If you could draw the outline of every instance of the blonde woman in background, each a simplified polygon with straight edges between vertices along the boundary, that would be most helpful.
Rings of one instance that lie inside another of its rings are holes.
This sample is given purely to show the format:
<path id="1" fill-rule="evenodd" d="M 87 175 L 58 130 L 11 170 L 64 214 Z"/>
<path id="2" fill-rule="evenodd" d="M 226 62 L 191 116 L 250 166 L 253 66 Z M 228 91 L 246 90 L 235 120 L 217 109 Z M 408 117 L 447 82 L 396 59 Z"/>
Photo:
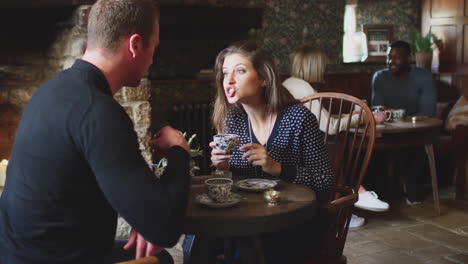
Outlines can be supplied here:
<path id="1" fill-rule="evenodd" d="M 324 83 L 324 76 L 328 59 L 325 53 L 322 49 L 313 47 L 307 45 L 303 45 L 295 49 L 290 56 L 291 70 L 291 76 L 282 83 L 296 99 L 300 99 L 306 96 L 318 93 L 311 85 L 311 83 Z M 377 194 L 372 191 L 368 191 L 361 185 L 359 189 L 359 199 L 355 206 L 362 209 L 379 212 L 388 210 L 389 206 L 386 202 L 379 200 Z M 329 133 L 334 134 L 337 128 L 338 124 L 340 124 L 339 131 L 346 130 L 348 116 L 343 117 L 340 123 L 337 118 L 331 117 L 329 112 L 322 108 L 320 124 L 320 130 L 324 131 L 330 118 L 330 126 Z M 357 227 L 362 226 L 365 222 L 364 218 L 353 215 L 351 220 L 350 227 Z M 320 110 L 320 106 L 318 102 L 313 102 L 309 110 L 317 116 Z M 358 125 L 359 115 L 355 114 L 351 120 L 351 126 Z"/>
<path id="2" fill-rule="evenodd" d="M 291 64 L 291 77 L 284 81 L 283 84 L 297 100 L 307 96 L 317 93 L 310 83 L 324 83 L 324 76 L 328 59 L 325 53 L 322 49 L 316 48 L 305 45 L 296 49 L 290 56 Z M 330 119 L 330 123 L 329 134 L 335 134 L 339 122 L 340 124 L 339 131 L 346 130 L 348 117 L 347 115 L 342 117 L 341 121 L 337 118 L 331 118 L 329 113 L 326 109 L 322 109 L 321 114 L 320 129 L 325 132 L 329 117 Z M 319 115 L 320 107 L 319 102 L 314 101 L 309 110 L 318 117 Z M 352 116 L 351 122 L 351 126 L 357 126 L 359 117 L 357 114 Z M 304 105 L 309 108 L 309 104 Z"/>

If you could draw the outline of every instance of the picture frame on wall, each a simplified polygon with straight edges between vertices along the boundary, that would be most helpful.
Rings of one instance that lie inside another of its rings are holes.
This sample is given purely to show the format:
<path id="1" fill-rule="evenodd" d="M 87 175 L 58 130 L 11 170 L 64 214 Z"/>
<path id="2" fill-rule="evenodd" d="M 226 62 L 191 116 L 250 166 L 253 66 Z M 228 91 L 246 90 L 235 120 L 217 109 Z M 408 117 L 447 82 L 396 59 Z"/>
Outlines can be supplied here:
<path id="1" fill-rule="evenodd" d="M 367 24 L 363 26 L 363 31 L 366 35 L 367 41 L 368 56 L 365 62 L 380 63 L 386 63 L 386 59 L 390 43 L 394 41 L 394 29 L 392 25 L 371 25 Z"/>

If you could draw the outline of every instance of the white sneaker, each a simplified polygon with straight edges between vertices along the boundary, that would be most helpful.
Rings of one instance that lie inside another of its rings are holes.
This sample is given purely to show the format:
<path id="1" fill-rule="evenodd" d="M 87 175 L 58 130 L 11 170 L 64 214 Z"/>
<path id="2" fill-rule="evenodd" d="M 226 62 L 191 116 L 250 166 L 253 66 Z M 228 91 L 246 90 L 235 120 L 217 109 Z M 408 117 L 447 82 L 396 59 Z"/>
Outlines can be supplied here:
<path id="1" fill-rule="evenodd" d="M 376 193 L 372 191 L 367 191 L 363 193 L 359 193 L 359 198 L 357 202 L 355 203 L 355 207 L 362 209 L 371 211 L 380 212 L 387 211 L 389 208 L 389 204 L 378 199 L 378 197 Z"/>
<path id="2" fill-rule="evenodd" d="M 349 228 L 357 228 L 363 226 L 365 223 L 365 218 L 363 217 L 359 217 L 353 214 L 352 214 L 349 226 Z"/>

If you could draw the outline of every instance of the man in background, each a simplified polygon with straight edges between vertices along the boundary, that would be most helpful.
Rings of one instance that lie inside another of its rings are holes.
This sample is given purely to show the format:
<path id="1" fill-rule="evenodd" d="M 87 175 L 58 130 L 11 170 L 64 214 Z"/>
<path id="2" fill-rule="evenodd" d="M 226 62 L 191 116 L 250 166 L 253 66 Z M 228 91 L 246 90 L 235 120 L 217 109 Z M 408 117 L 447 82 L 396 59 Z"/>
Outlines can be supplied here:
<path id="1" fill-rule="evenodd" d="M 387 60 L 388 68 L 376 72 L 373 77 L 372 84 L 372 106 L 383 106 L 390 109 L 404 109 L 407 116 L 434 116 L 436 108 L 436 91 L 433 84 L 432 74 L 428 71 L 410 64 L 411 58 L 411 49 L 409 43 L 399 40 L 390 44 L 390 49 Z M 400 157 L 401 163 L 399 167 L 403 169 L 406 176 L 405 189 L 408 204 L 415 204 L 424 199 L 424 192 L 418 181 L 425 165 L 425 156 L 422 149 L 409 148 L 403 150 Z"/>
<path id="2" fill-rule="evenodd" d="M 434 116 L 436 108 L 436 92 L 434 86 L 431 72 L 425 70 L 410 64 L 411 54 L 410 45 L 404 41 L 398 40 L 390 44 L 391 49 L 388 54 L 388 68 L 376 72 L 373 77 L 372 84 L 372 106 L 376 106 L 381 105 L 391 109 L 405 109 L 408 116 Z"/>
<path id="3" fill-rule="evenodd" d="M 83 57 L 75 62 L 71 68 L 63 71 L 38 89 L 25 108 L 18 129 L 7 173 L 7 180 L 0 202 L 0 263 L 30 264 L 39 263 L 111 263 L 124 260 L 122 245 L 113 244 L 118 213 L 134 228 L 131 241 L 125 248 L 137 247 L 137 257 L 156 254 L 160 257 L 161 263 L 172 262 L 172 257 L 154 245 L 171 248 L 178 240 L 187 203 L 190 183 L 188 168 L 189 148 L 186 141 L 174 128 L 164 127 L 150 143 L 154 149 L 167 155 L 169 162 L 164 175 L 157 181 L 142 156 L 133 124 L 123 108 L 113 99 L 113 95 L 123 86 L 137 86 L 151 63 L 154 51 L 159 43 L 159 11 L 152 0 L 98 0 L 91 10 L 89 16 L 87 48 Z M 126 259 L 135 257 L 135 252 Z"/>

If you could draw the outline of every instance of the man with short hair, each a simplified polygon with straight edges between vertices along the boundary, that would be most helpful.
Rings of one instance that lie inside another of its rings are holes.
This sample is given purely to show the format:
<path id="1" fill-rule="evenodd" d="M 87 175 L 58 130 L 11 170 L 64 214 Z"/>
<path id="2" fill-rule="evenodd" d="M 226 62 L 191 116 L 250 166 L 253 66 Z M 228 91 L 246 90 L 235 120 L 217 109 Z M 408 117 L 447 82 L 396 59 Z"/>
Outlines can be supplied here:
<path id="1" fill-rule="evenodd" d="M 404 41 L 399 40 L 390 44 L 390 49 L 387 60 L 388 68 L 376 72 L 373 77 L 372 84 L 372 106 L 382 106 L 392 109 L 402 109 L 406 110 L 406 115 L 411 116 L 434 116 L 436 108 L 436 91 L 433 84 L 432 73 L 416 66 L 410 65 L 411 51 L 410 45 Z M 423 149 L 407 148 L 399 155 L 401 163 L 399 167 L 404 171 L 406 175 L 405 189 L 408 204 L 415 204 L 424 199 L 424 192 L 418 181 L 425 165 L 425 155 Z"/>
<path id="2" fill-rule="evenodd" d="M 88 44 L 84 55 L 69 69 L 65 70 L 39 88 L 25 108 L 17 133 L 7 173 L 7 178 L 3 194 L 0 200 L 0 263 L 30 264 L 81 263 L 110 263 L 122 260 L 123 245 L 114 246 L 117 217 L 119 213 L 139 234 L 132 232 L 132 240 L 125 248 L 137 247 L 137 257 L 155 254 L 159 251 L 152 243 L 165 247 L 172 247 L 178 240 L 187 204 L 190 185 L 190 178 L 188 170 L 189 148 L 184 138 L 174 128 L 164 127 L 150 143 L 159 153 L 165 153 L 170 162 L 160 180 L 156 179 L 141 155 L 137 138 L 132 122 L 123 108 L 111 97 L 123 86 L 137 86 L 151 63 L 155 47 L 159 44 L 159 11 L 152 0 L 98 0 L 90 11 L 88 29 Z M 172 258 L 164 251 L 158 254 L 162 263 L 172 262 Z"/>
<path id="3" fill-rule="evenodd" d="M 381 105 L 391 109 L 405 109 L 408 116 L 434 116 L 436 107 L 436 92 L 433 83 L 432 74 L 424 69 L 410 65 L 411 51 L 409 44 L 404 41 L 399 40 L 391 43 L 387 61 L 388 65 L 388 69 L 384 69 L 376 72 L 373 77 L 372 84 L 372 106 Z"/>

